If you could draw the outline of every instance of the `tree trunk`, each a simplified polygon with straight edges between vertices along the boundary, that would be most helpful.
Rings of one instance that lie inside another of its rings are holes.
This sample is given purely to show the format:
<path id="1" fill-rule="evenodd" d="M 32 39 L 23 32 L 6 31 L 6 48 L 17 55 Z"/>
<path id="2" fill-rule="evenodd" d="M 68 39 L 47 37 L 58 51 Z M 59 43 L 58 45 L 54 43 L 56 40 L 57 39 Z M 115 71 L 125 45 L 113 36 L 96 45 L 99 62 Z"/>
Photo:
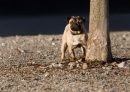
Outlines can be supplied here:
<path id="1" fill-rule="evenodd" d="M 90 0 L 90 10 L 89 27 L 88 40 L 87 47 L 86 60 L 89 61 L 98 61 L 111 62 L 112 60 L 112 55 L 111 51 L 110 40 L 108 25 L 108 12 L 109 14 L 108 7 L 109 9 L 108 4 L 109 6 L 108 1 L 110 0 Z"/>

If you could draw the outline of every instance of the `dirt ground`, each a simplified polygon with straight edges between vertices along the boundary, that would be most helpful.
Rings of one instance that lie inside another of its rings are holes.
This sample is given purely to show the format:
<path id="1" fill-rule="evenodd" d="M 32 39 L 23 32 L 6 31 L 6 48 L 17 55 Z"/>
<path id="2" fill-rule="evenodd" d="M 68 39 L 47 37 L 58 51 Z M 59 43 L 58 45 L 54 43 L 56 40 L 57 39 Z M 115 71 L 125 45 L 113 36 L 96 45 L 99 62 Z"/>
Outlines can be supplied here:
<path id="1" fill-rule="evenodd" d="M 61 53 L 60 49 L 61 45 L 61 41 L 62 35 L 47 35 L 25 36 L 19 36 L 1 37 L 0 40 L 0 92 L 130 92 L 130 68 L 119 68 L 116 64 L 123 61 L 130 63 L 130 32 L 128 31 L 124 31 L 120 32 L 110 32 L 111 43 L 112 55 L 113 53 L 113 58 L 115 58 L 115 62 L 114 62 L 110 64 L 100 65 L 96 64 L 91 66 L 91 67 L 84 62 L 78 60 L 75 62 L 62 62 L 61 64 L 60 56 L 61 58 Z M 75 49 L 76 54 L 77 52 L 76 57 L 80 57 L 81 56 L 81 52 L 79 49 Z M 69 57 L 69 55 L 67 51 L 65 56 Z"/>

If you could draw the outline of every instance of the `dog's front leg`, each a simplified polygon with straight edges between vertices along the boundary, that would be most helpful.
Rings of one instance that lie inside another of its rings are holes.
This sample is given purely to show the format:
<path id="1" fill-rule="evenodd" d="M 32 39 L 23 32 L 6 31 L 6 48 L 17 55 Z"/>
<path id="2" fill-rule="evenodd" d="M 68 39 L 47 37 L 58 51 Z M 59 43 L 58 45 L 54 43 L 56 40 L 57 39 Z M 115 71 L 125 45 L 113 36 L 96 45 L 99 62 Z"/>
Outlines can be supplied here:
<path id="1" fill-rule="evenodd" d="M 86 48 L 82 46 L 81 49 L 81 50 L 83 54 L 83 58 L 81 59 L 85 60 L 86 52 Z"/>
<path id="2" fill-rule="evenodd" d="M 81 45 L 81 50 L 83 54 L 83 56 L 86 56 L 86 49 L 82 46 Z"/>
<path id="3" fill-rule="evenodd" d="M 62 43 L 61 50 L 62 55 L 61 56 L 61 57 L 62 62 L 65 58 L 65 52 L 67 48 L 67 43 Z"/>
<path id="4" fill-rule="evenodd" d="M 72 45 L 68 45 L 68 47 L 71 58 L 75 58 L 74 49 L 73 50 Z"/>

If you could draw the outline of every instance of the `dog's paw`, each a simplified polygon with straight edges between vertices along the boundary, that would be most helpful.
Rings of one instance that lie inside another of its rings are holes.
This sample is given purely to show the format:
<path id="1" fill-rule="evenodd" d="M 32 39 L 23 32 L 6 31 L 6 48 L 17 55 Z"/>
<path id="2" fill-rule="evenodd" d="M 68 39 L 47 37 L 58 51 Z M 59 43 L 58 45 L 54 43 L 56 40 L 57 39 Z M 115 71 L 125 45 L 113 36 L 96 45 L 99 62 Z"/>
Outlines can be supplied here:
<path id="1" fill-rule="evenodd" d="M 66 61 L 66 59 L 64 58 L 62 59 L 60 60 L 62 61 Z"/>

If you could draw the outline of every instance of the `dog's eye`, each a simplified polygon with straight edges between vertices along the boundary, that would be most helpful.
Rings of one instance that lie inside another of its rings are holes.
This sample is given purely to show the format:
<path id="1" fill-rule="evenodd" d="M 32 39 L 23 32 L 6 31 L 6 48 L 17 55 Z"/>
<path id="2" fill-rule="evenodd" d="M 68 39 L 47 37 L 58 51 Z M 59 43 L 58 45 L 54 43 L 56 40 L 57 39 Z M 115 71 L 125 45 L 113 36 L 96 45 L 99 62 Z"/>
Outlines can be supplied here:
<path id="1" fill-rule="evenodd" d="M 82 22 L 78 22 L 78 24 L 82 24 Z"/>

